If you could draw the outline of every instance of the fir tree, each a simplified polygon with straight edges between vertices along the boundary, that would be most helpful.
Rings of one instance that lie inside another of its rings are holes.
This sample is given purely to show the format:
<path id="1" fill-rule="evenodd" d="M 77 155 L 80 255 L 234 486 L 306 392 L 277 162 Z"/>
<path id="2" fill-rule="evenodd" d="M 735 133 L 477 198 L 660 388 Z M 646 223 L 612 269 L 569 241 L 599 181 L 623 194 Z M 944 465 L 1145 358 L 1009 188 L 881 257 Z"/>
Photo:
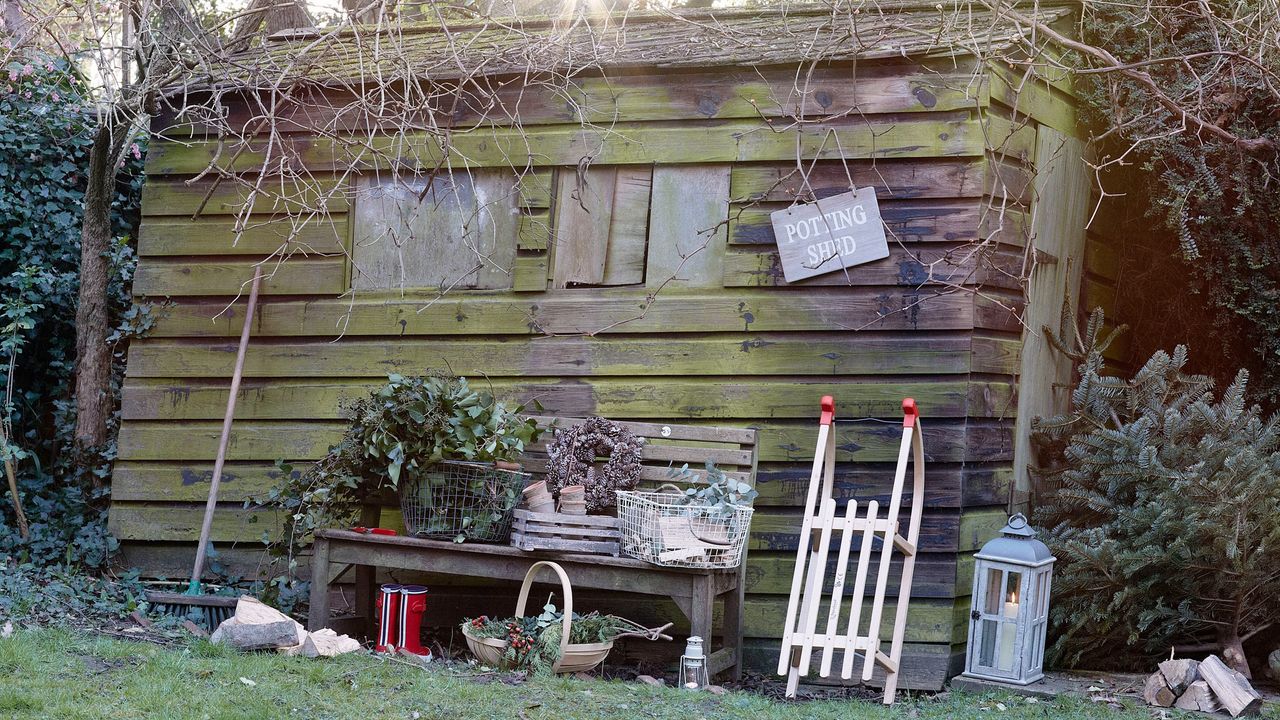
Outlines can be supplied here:
<path id="1" fill-rule="evenodd" d="M 1054 623 L 1059 634 L 1054 650 L 1064 659 L 1165 655 L 1173 644 L 1222 651 L 1227 660 L 1247 675 L 1242 643 L 1280 618 L 1280 418 L 1265 419 L 1246 399 L 1247 373 L 1242 370 L 1218 399 L 1208 378 L 1184 373 L 1189 351 L 1181 345 L 1170 354 L 1160 350 L 1129 380 L 1105 374 L 1101 311 L 1095 311 L 1075 358 L 1081 363 L 1068 414 L 1035 422 L 1042 449 L 1054 460 L 1045 475 L 1059 487 L 1037 510 L 1037 521 L 1048 529 L 1046 538 L 1060 561 L 1054 584 Z"/>

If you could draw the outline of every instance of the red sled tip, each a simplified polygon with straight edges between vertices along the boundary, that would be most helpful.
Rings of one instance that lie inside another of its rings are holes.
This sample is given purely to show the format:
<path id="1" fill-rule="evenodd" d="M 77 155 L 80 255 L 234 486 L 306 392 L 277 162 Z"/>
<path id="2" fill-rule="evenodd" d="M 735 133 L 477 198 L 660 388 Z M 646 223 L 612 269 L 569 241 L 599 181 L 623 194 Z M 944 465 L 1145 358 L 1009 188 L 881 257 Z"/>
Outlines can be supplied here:
<path id="1" fill-rule="evenodd" d="M 821 400 L 821 411 L 822 411 L 820 423 L 823 425 L 832 425 L 834 418 L 835 404 L 833 396 L 823 396 Z"/>
<path id="2" fill-rule="evenodd" d="M 913 427 L 919 417 L 919 411 L 917 407 L 916 402 L 913 398 L 904 398 L 902 405 L 904 416 L 904 427 Z"/>

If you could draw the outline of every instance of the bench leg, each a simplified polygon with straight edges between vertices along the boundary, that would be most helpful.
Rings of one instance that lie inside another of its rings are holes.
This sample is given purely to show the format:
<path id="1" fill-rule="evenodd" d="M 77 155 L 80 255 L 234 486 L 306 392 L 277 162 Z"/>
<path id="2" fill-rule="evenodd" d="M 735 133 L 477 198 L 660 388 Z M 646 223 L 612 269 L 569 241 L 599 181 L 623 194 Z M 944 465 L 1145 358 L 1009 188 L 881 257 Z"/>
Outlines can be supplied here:
<path id="1" fill-rule="evenodd" d="M 734 681 L 740 681 L 742 673 L 743 613 L 744 590 L 740 584 L 738 587 L 723 594 L 724 604 L 723 637 L 723 647 L 732 649 L 733 656 L 732 660 L 733 664 L 730 677 Z"/>
<path id="2" fill-rule="evenodd" d="M 707 655 L 708 674 L 712 677 L 725 668 L 725 650 L 715 650 L 713 619 L 714 603 L 716 598 L 711 576 L 695 578 L 688 614 L 691 627 L 691 635 L 701 636 L 704 641 L 704 649 Z"/>
<path id="3" fill-rule="evenodd" d="M 308 629 L 314 631 L 328 626 L 330 618 L 329 597 L 329 540 L 322 538 L 318 538 L 313 542 L 312 572 L 308 621 Z"/>
<path id="4" fill-rule="evenodd" d="M 694 583 L 690 607 L 691 634 L 701 636 L 704 640 L 704 647 L 710 649 L 712 643 L 714 598 L 713 590 L 710 577 L 699 577 Z"/>
<path id="5" fill-rule="evenodd" d="M 355 609 L 363 637 L 367 639 L 374 637 L 376 632 L 375 613 L 374 609 L 377 592 L 376 583 L 376 566 L 358 565 L 355 568 Z"/>

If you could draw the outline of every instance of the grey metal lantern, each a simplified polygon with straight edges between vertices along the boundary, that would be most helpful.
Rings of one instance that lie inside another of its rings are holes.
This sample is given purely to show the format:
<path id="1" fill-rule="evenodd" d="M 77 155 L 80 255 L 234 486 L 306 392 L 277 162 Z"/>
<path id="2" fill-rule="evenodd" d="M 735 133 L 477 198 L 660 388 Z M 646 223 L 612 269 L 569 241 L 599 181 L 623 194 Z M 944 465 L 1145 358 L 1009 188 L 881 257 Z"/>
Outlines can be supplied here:
<path id="1" fill-rule="evenodd" d="M 1045 544 L 1039 541 L 1023 515 L 1018 514 L 1010 518 L 998 537 L 986 543 L 975 556 L 976 561 L 965 675 L 973 677 L 1020 685 L 1030 684 L 1042 678 L 1051 582 L 1054 558 Z"/>
<path id="2" fill-rule="evenodd" d="M 686 649 L 681 658 L 679 670 L 679 685 L 685 689 L 696 690 L 706 688 L 710 683 L 703 644 L 703 639 L 699 636 L 690 636 L 687 641 Z"/>

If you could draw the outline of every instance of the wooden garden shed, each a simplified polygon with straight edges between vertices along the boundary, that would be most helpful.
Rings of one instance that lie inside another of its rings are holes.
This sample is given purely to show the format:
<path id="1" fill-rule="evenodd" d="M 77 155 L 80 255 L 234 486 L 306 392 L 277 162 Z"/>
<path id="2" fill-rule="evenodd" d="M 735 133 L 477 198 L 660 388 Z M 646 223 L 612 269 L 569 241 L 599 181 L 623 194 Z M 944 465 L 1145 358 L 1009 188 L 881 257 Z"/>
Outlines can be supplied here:
<path id="1" fill-rule="evenodd" d="M 225 565 L 252 573 L 277 522 L 241 508 L 273 483 L 274 460 L 315 460 L 342 434 L 341 401 L 364 394 L 388 374 L 444 369 L 489 382 L 498 393 L 538 400 L 548 414 L 757 427 L 760 492 L 748 559 L 747 664 L 761 669 L 775 663 L 821 395 L 837 396 L 838 491 L 843 498 L 883 499 L 901 431 L 894 423 L 903 396 L 915 396 L 925 418 L 928 490 L 904 662 L 907 687 L 936 688 L 962 668 L 974 550 L 1003 526 L 1009 505 L 1024 500 L 1028 421 L 1064 400 L 1051 384 L 1066 379 L 1070 365 L 1052 356 L 1039 334 L 1077 294 L 1106 248 L 1085 244 L 1091 185 L 1067 79 L 1027 24 L 995 15 L 983 5 L 946 1 L 763 10 L 667 12 L 575 21 L 491 20 L 283 33 L 241 53 L 225 73 L 170 97 L 149 152 L 134 294 L 157 304 L 155 329 L 130 347 L 110 520 L 127 562 L 152 574 L 181 575 L 190 559 L 211 471 L 247 285 L 255 262 L 269 271 L 253 334 L 214 539 Z M 874 186 L 889 235 L 890 257 L 792 285 L 783 280 L 769 214 L 790 204 L 849 191 Z M 1037 22 L 1070 28 L 1067 8 L 1022 9 Z"/>

